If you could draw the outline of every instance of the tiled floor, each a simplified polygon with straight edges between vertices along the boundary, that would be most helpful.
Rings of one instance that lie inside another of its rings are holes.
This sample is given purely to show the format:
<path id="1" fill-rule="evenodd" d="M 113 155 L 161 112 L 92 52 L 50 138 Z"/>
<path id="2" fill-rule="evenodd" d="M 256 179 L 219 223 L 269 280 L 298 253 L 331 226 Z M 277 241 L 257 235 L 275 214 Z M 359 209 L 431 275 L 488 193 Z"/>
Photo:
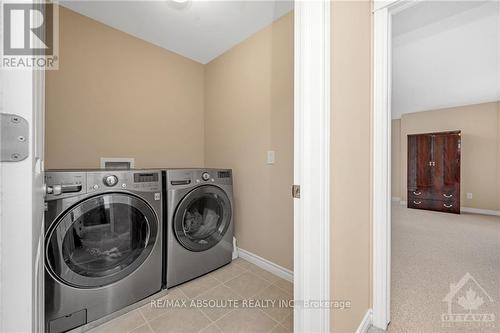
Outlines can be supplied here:
<path id="1" fill-rule="evenodd" d="M 240 258 L 228 265 L 214 272 L 169 290 L 168 294 L 157 301 L 152 302 L 93 329 L 90 333 L 113 333 L 124 332 L 139 333 L 196 332 L 210 333 L 215 332 L 293 332 L 293 311 L 291 307 L 287 306 L 293 298 L 293 284 L 282 279 Z"/>

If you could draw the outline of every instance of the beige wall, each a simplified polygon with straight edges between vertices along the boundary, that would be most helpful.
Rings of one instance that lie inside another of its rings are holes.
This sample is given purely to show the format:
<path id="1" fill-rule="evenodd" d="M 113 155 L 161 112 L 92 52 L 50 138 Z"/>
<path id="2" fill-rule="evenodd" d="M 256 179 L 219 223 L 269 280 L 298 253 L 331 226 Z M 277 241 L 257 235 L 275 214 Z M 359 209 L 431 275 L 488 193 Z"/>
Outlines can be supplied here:
<path id="1" fill-rule="evenodd" d="M 46 168 L 86 168 L 99 167 L 100 157 L 135 157 L 137 167 L 191 167 L 204 165 L 204 69 L 202 65 L 75 13 L 60 6 L 60 70 L 46 72 Z"/>
<path id="2" fill-rule="evenodd" d="M 289 14 L 254 35 L 205 66 L 145 42 L 61 7 L 60 12 L 60 70 L 47 73 L 46 102 L 46 168 L 84 168 L 99 167 L 99 157 L 135 157 L 137 167 L 191 167 L 200 166 L 234 168 L 236 236 L 241 247 L 287 268 L 293 269 L 293 207 L 290 192 L 293 176 L 293 14 Z M 276 164 L 266 165 L 267 150 L 276 150 Z"/>
<path id="3" fill-rule="evenodd" d="M 466 207 L 491 210 L 500 210 L 500 194 L 499 190 L 500 174 L 499 154 L 500 138 L 499 124 L 500 112 L 500 102 L 494 102 L 422 112 L 404 114 L 400 121 L 401 126 L 400 163 L 400 195 L 406 201 L 407 167 L 407 135 L 412 134 L 456 130 L 462 130 L 461 163 L 461 206 Z M 472 199 L 465 198 L 468 191 L 474 195 Z M 398 149 L 393 146 L 393 151 Z M 398 162 L 393 160 L 393 165 Z"/>
<path id="4" fill-rule="evenodd" d="M 205 78 L 206 94 L 206 139 L 205 162 L 208 167 L 228 167 L 234 169 L 236 236 L 240 247 L 289 269 L 293 269 L 293 202 L 290 195 L 293 175 L 293 14 L 288 14 L 206 65 Z M 266 154 L 268 150 L 276 150 L 276 163 L 271 165 L 266 164 Z"/>
<path id="5" fill-rule="evenodd" d="M 337 300 L 350 300 L 353 308 L 346 310 L 335 310 L 330 318 L 333 332 L 355 332 L 367 310 L 371 307 L 371 226 L 371 66 L 371 3 L 367 1 L 334 1 L 332 11 L 332 106 L 331 129 L 332 133 L 331 168 L 331 271 L 331 298 Z"/>

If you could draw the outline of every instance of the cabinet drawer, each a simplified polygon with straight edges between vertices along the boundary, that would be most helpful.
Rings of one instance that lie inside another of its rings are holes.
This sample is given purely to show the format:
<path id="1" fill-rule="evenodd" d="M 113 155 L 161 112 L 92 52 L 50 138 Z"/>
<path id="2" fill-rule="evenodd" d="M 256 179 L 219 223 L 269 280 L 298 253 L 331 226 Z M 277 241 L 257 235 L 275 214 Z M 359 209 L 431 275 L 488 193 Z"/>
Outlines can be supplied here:
<path id="1" fill-rule="evenodd" d="M 413 198 L 415 199 L 408 200 L 408 208 L 423 209 L 443 212 L 458 213 L 460 212 L 460 208 L 457 200 L 439 200 L 421 199 L 417 199 Z"/>
<path id="2" fill-rule="evenodd" d="M 459 199 L 457 191 L 453 189 L 454 190 L 443 190 L 439 192 L 437 192 L 436 200 L 450 201 L 449 200 L 455 201 Z"/>
<path id="3" fill-rule="evenodd" d="M 436 210 L 444 212 L 447 212 L 459 214 L 460 212 L 460 208 L 459 201 L 457 200 L 446 200 L 444 201 L 435 201 L 436 203 Z"/>
<path id="4" fill-rule="evenodd" d="M 427 209 L 428 210 L 433 208 L 433 204 L 434 204 L 432 200 L 425 199 L 419 198 L 410 198 L 409 196 L 408 201 L 408 208 L 425 209 Z"/>
<path id="5" fill-rule="evenodd" d="M 433 194 L 431 191 L 427 190 L 409 190 L 408 193 L 408 197 L 407 195 L 408 200 L 413 200 L 413 199 L 417 200 L 426 199 L 431 199 L 433 198 Z"/>

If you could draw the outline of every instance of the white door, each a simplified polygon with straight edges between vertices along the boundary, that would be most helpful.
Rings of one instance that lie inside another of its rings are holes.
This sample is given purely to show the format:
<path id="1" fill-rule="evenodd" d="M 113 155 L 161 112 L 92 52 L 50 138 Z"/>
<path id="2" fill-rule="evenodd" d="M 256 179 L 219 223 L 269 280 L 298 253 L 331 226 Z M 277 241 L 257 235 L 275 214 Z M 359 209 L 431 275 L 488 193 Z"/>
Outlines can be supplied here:
<path id="1" fill-rule="evenodd" d="M 44 198 L 43 151 L 44 75 L 43 71 L 21 70 L 1 70 L 0 75 L 0 112 L 20 116 L 27 120 L 29 127 L 27 138 L 29 146 L 29 154 L 26 159 L 16 162 L 0 162 L 0 332 L 43 332 L 43 279 L 44 273 L 43 258 L 43 230 Z M 2 149 L 8 142 L 1 141 Z"/>

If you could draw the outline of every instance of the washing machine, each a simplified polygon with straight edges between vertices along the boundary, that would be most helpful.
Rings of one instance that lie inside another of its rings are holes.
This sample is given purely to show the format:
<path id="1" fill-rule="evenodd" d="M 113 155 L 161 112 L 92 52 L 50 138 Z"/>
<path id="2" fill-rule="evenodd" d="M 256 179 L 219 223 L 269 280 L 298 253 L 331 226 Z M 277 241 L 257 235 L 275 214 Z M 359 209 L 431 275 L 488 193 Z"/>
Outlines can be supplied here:
<path id="1" fill-rule="evenodd" d="M 161 290 L 162 282 L 162 179 L 160 170 L 66 170 L 46 172 L 45 257 L 45 311 L 46 333 L 63 332 L 91 322 L 143 299 Z"/>
<path id="2" fill-rule="evenodd" d="M 169 288 L 200 276 L 230 263 L 232 259 L 234 226 L 233 217 L 232 171 L 227 169 L 171 169 L 163 172 L 167 203 L 166 224 L 166 286 Z"/>

